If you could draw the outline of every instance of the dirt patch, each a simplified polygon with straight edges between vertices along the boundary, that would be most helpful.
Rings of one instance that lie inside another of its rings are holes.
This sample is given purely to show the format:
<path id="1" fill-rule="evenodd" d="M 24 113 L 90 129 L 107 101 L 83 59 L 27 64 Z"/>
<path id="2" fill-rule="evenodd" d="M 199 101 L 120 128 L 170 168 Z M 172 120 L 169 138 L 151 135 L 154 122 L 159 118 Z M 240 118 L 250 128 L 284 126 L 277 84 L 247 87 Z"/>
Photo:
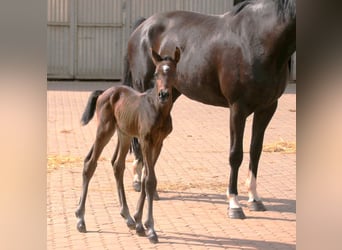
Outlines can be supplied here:
<path id="1" fill-rule="evenodd" d="M 290 153 L 296 153 L 296 142 L 292 142 L 284 141 L 283 139 L 279 139 L 281 140 L 270 144 L 265 144 L 263 147 L 263 151 L 266 152 L 272 152 L 270 153 L 277 152 L 292 154 Z"/>
<path id="2" fill-rule="evenodd" d="M 83 167 L 83 165 L 84 157 L 67 155 L 49 155 L 47 158 L 47 168 L 48 172 L 62 168 L 82 167 Z M 100 157 L 99 161 L 105 161 L 108 160 L 104 157 Z"/>
<path id="3" fill-rule="evenodd" d="M 194 182 L 190 183 L 176 182 L 169 183 L 165 182 L 158 182 L 157 190 L 170 191 L 184 191 L 194 189 L 210 190 L 219 193 L 225 193 L 227 188 L 227 183 L 219 182 L 205 182 L 201 181 L 203 182 Z"/>

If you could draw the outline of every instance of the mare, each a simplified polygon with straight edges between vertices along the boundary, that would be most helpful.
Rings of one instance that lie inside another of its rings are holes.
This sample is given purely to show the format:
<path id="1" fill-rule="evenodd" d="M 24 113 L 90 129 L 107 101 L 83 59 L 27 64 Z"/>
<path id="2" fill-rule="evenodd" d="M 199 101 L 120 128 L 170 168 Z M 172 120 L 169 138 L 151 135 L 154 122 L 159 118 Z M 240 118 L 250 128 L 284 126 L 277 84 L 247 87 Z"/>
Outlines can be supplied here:
<path id="1" fill-rule="evenodd" d="M 149 56 L 148 48 L 152 47 L 155 51 L 168 54 L 175 46 L 181 48 L 182 56 L 177 67 L 177 82 L 173 87 L 173 102 L 182 94 L 196 101 L 211 105 L 230 108 L 230 150 L 229 154 L 230 174 L 227 195 L 229 204 L 228 217 L 244 219 L 245 215 L 239 203 L 237 185 L 239 168 L 243 159 L 243 140 L 246 118 L 253 113 L 252 136 L 250 146 L 250 159 L 248 176 L 246 183 L 248 191 L 248 206 L 251 211 L 264 211 L 265 207 L 257 193 L 257 174 L 259 161 L 261 154 L 265 130 L 277 108 L 278 99 L 284 91 L 287 83 L 288 75 L 288 61 L 296 49 L 296 0 L 247 0 L 236 5 L 228 12 L 221 15 L 206 15 L 198 13 L 182 11 L 176 11 L 156 14 L 141 22 L 131 35 L 128 42 L 124 73 L 124 83 L 142 92 L 150 87 L 155 67 Z M 139 143 L 133 139 L 133 144 Z M 134 153 L 139 156 L 139 151 Z"/>
<path id="2" fill-rule="evenodd" d="M 142 235 L 146 235 L 152 243 L 158 242 L 158 237 L 154 229 L 153 210 L 153 195 L 155 191 L 157 183 L 154 168 L 162 147 L 163 141 L 172 130 L 172 122 L 170 113 L 173 105 L 172 98 L 172 87 L 175 83 L 177 79 L 176 74 L 176 66 L 180 58 L 180 51 L 177 47 L 173 58 L 169 56 L 162 57 L 152 50 L 150 52 L 151 58 L 155 66 L 155 84 L 154 88 L 142 93 L 123 85 L 112 87 L 105 91 L 94 91 L 89 98 L 86 108 L 81 120 L 84 126 L 93 118 L 96 109 L 98 120 L 96 136 L 95 141 L 84 161 L 83 178 L 83 186 L 81 195 L 79 205 L 75 213 L 78 219 L 77 228 L 79 232 L 86 232 L 86 227 L 84 218 L 86 197 L 89 183 L 97 166 L 97 162 L 103 149 L 117 130 L 118 140 L 114 154 L 111 161 L 115 176 L 121 209 L 120 214 L 125 220 L 128 227 L 132 229 L 136 229 L 137 234 Z M 123 178 L 125 167 L 125 160 L 133 137 L 137 137 L 141 145 L 142 152 L 145 168 L 140 197 L 138 201 L 136 212 L 133 219 L 130 214 L 127 204 L 124 188 Z M 146 196 L 148 204 L 147 221 L 142 225 L 142 218 L 144 203 Z"/>

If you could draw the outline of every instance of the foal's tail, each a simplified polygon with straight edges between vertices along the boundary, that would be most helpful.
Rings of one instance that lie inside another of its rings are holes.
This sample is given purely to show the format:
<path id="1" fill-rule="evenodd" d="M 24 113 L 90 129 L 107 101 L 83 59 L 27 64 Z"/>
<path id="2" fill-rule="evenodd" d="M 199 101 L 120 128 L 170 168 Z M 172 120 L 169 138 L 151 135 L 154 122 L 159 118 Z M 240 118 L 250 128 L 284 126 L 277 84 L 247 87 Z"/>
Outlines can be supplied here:
<path id="1" fill-rule="evenodd" d="M 96 104 L 98 97 L 105 91 L 101 90 L 97 90 L 93 92 L 92 92 L 89 98 L 84 112 L 81 119 L 81 123 L 83 126 L 87 124 L 93 118 L 95 111 L 96 107 Z"/>
<path id="2" fill-rule="evenodd" d="M 127 56 L 127 51 L 124 58 L 124 65 L 123 80 L 123 84 L 127 86 L 133 87 L 132 81 L 132 77 L 130 69 L 129 62 Z M 143 17 L 139 17 L 135 22 L 132 27 L 132 32 L 141 24 L 147 19 Z"/>

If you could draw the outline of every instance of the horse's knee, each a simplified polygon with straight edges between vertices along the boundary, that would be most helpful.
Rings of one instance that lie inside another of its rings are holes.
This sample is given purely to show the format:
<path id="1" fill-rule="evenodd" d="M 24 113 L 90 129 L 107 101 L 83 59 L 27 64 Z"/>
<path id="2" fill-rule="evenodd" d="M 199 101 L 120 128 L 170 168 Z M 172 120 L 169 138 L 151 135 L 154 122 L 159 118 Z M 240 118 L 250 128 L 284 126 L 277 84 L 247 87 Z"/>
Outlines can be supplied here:
<path id="1" fill-rule="evenodd" d="M 116 179 L 121 179 L 119 178 L 123 177 L 123 173 L 124 173 L 125 166 L 121 164 L 118 164 L 117 162 L 113 164 L 114 175 Z"/>
<path id="2" fill-rule="evenodd" d="M 156 190 L 157 181 L 155 176 L 149 176 L 151 177 L 147 177 L 146 180 L 145 184 L 146 186 L 147 191 L 154 192 L 155 188 Z"/>
<path id="3" fill-rule="evenodd" d="M 96 162 L 89 161 L 84 163 L 84 167 L 83 170 L 82 175 L 85 180 L 90 180 L 92 177 L 95 171 L 97 164 Z"/>
<path id="4" fill-rule="evenodd" d="M 231 151 L 229 158 L 229 160 L 231 167 L 236 168 L 237 168 L 241 165 L 243 158 L 243 151 L 241 150 L 242 151 L 238 150 L 240 151 Z"/>

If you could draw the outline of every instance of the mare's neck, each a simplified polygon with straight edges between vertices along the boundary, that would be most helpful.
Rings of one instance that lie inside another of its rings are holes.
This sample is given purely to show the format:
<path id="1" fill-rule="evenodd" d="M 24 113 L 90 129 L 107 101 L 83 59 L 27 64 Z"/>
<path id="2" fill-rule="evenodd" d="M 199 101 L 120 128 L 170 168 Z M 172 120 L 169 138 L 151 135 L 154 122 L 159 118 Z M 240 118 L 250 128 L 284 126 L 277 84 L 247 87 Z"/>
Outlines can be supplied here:
<path id="1" fill-rule="evenodd" d="M 246 11 L 241 10 L 237 19 L 240 24 L 238 33 L 239 33 L 242 40 L 250 44 L 248 47 L 256 48 L 253 53 L 256 53 L 252 56 L 260 57 L 265 63 L 275 64 L 278 69 L 283 67 L 296 49 L 296 5 L 295 0 L 259 0 L 245 5 Z"/>
<path id="2" fill-rule="evenodd" d="M 285 64 L 287 65 L 287 63 L 291 55 L 295 52 L 296 48 L 296 0 L 274 0 L 273 2 L 275 10 L 273 9 L 275 15 L 275 19 L 274 26 L 271 30 L 269 39 L 270 51 L 269 57 L 275 59 L 277 67 L 280 68 Z"/>

